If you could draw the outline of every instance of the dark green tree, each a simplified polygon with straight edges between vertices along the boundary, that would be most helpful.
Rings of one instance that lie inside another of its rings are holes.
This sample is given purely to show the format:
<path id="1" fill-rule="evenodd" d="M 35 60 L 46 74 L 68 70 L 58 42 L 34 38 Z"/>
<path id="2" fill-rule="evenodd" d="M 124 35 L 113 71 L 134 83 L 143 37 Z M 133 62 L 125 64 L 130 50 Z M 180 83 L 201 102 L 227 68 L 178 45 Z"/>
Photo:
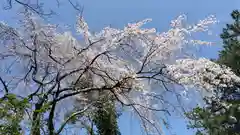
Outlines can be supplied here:
<path id="1" fill-rule="evenodd" d="M 231 14 L 232 17 L 234 21 L 232 24 L 228 24 L 227 23 L 226 28 L 223 29 L 223 33 L 220 35 L 223 40 L 224 45 L 223 48 L 225 48 L 221 51 L 220 52 L 218 62 L 219 63 L 226 65 L 232 69 L 237 75 L 240 75 L 240 38 L 240 14 L 238 10 L 234 10 Z"/>
<path id="2" fill-rule="evenodd" d="M 100 103 L 96 104 L 97 108 L 97 110 L 94 115 L 93 118 L 93 120 L 97 128 L 97 134 L 100 135 L 121 135 L 121 134 L 118 127 L 117 120 L 119 116 L 119 114 L 117 110 L 116 111 L 115 103 L 113 102 L 107 101 L 106 100 L 105 102 L 103 98 Z M 108 98 L 105 98 L 105 101 L 106 99 L 108 100 Z"/>

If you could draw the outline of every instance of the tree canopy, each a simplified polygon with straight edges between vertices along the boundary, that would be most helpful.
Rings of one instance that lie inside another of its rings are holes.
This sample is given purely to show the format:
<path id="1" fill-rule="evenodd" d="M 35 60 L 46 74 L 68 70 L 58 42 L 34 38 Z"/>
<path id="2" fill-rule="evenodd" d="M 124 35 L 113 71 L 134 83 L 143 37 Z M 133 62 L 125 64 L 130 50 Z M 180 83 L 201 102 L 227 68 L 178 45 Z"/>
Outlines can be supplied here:
<path id="1" fill-rule="evenodd" d="M 189 49 L 194 49 L 196 45 L 211 45 L 211 42 L 199 40 L 191 37 L 197 33 L 208 31 L 209 26 L 217 22 L 215 16 L 210 16 L 192 25 L 186 24 L 186 15 L 181 15 L 171 22 L 171 28 L 165 32 L 159 32 L 154 28 L 144 28 L 143 25 L 153 20 L 147 19 L 133 23 L 129 23 L 121 29 L 113 28 L 109 26 L 104 28 L 98 32 L 91 31 L 83 16 L 78 16 L 75 29 L 81 38 L 74 37 L 71 31 L 67 31 L 61 32 L 62 28 L 57 25 L 48 24 L 34 11 L 28 8 L 24 8 L 19 17 L 18 27 L 10 26 L 2 22 L 0 24 L 1 61 L 0 80 L 2 85 L 1 98 L 1 103 L 2 109 L 0 112 L 4 119 L 0 122 L 1 128 L 0 132 L 12 134 L 27 134 L 38 135 L 43 134 L 54 135 L 58 135 L 64 132 L 75 132 L 85 131 L 89 134 L 97 134 L 102 135 L 110 131 L 117 135 L 120 134 L 118 128 L 115 128 L 117 124 L 116 119 L 121 111 L 130 111 L 138 118 L 144 131 L 149 134 L 154 133 L 162 134 L 162 129 L 164 117 L 157 115 L 160 113 L 170 115 L 169 109 L 163 107 L 170 99 L 164 98 L 164 93 L 169 93 L 178 95 L 181 99 L 187 98 L 179 93 L 184 92 L 189 92 L 186 87 L 195 87 L 198 91 L 213 93 L 217 89 L 233 89 L 240 83 L 240 79 L 229 67 L 223 66 L 206 58 L 196 58 L 184 52 Z M 173 90 L 175 86 L 178 86 L 178 91 Z M 71 126 L 78 129 L 72 130 Z M 103 120 L 108 123 L 102 123 Z M 108 117 L 100 117 L 103 115 Z"/>

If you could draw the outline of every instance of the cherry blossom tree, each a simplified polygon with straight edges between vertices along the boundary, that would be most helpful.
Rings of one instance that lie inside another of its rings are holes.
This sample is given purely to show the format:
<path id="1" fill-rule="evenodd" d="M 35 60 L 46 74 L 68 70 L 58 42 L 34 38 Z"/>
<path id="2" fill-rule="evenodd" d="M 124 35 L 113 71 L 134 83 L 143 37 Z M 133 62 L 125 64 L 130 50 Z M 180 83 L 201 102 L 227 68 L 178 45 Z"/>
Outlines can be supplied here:
<path id="1" fill-rule="evenodd" d="M 23 130 L 35 135 L 45 134 L 54 135 L 60 134 L 72 126 L 84 127 L 90 134 L 94 133 L 93 128 L 92 113 L 98 109 L 97 104 L 104 99 L 112 104 L 116 104 L 117 109 L 127 108 L 127 111 L 133 112 L 140 121 L 143 128 L 148 134 L 153 133 L 163 134 L 162 127 L 165 122 L 165 118 L 158 115 L 160 113 L 170 115 L 169 110 L 164 105 L 172 106 L 164 96 L 164 92 L 170 92 L 177 94 L 184 92 L 191 93 L 186 87 L 193 87 L 199 91 L 211 93 L 214 88 L 222 88 L 231 87 L 240 82 L 240 79 L 227 67 L 219 65 L 205 58 L 195 58 L 186 50 L 194 48 L 197 45 L 211 45 L 211 42 L 194 39 L 194 34 L 200 32 L 207 32 L 210 25 L 218 22 L 214 16 L 210 16 L 192 25 L 186 24 L 186 16 L 182 15 L 171 22 L 171 27 L 168 31 L 160 33 L 154 28 L 149 29 L 142 26 L 152 20 L 147 19 L 134 23 L 128 24 L 121 29 L 106 27 L 99 32 L 92 32 L 89 28 L 87 23 L 82 16 L 77 16 L 76 30 L 80 37 L 75 37 L 69 32 L 62 32 L 62 28 L 56 25 L 46 24 L 36 15 L 28 11 L 22 12 L 22 17 L 19 22 L 19 27 L 13 27 L 9 26 L 3 22 L 0 25 L 0 40 L 2 45 L 0 54 L 2 63 L 0 80 L 3 87 L 2 101 L 8 99 L 8 94 L 15 94 L 17 99 L 28 101 L 29 107 L 25 109 L 25 114 L 21 124 Z M 179 86 L 178 91 L 174 90 L 174 86 Z M 187 98 L 183 95 L 179 95 L 182 99 Z"/>

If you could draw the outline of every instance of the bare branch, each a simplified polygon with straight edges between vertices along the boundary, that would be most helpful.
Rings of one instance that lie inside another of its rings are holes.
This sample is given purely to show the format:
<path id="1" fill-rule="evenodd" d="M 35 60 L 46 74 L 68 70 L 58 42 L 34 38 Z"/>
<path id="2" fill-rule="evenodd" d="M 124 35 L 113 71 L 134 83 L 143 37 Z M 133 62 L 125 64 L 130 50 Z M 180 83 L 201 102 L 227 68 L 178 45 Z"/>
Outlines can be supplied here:
<path id="1" fill-rule="evenodd" d="M 8 94 L 9 90 L 6 84 L 2 78 L 3 77 L 0 77 L 0 81 L 2 84 L 4 88 L 5 92 L 5 94 Z"/>

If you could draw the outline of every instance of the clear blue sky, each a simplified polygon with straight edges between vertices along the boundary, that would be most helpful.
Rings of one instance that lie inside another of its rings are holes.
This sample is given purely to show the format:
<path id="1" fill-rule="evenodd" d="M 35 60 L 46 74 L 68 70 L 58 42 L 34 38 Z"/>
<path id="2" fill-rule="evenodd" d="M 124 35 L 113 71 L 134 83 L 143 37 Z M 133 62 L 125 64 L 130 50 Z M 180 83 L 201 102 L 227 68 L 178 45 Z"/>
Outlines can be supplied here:
<path id="1" fill-rule="evenodd" d="M 121 27 L 129 22 L 140 20 L 146 18 L 152 18 L 153 22 L 147 26 L 152 27 L 156 27 L 160 31 L 166 31 L 169 27 L 169 22 L 177 16 L 183 13 L 187 15 L 190 22 L 194 22 L 205 17 L 210 14 L 215 14 L 220 23 L 213 28 L 213 36 L 207 37 L 201 37 L 204 39 L 216 42 L 216 46 L 208 48 L 199 52 L 199 55 L 207 57 L 217 57 L 217 52 L 221 47 L 221 41 L 218 36 L 222 29 L 225 24 L 231 20 L 229 15 L 233 9 L 240 9 L 240 1 L 238 0 L 172 0 L 105 0 L 80 0 L 80 4 L 84 6 L 84 15 L 92 30 L 98 30 L 105 26 L 110 24 L 114 27 Z M 125 114 L 120 118 L 119 122 L 122 135 L 140 135 L 141 133 L 140 129 L 137 122 L 132 119 L 129 114 Z M 59 16 L 52 18 L 51 21 L 56 23 L 67 24 L 75 24 L 76 11 L 72 10 L 70 6 L 66 4 L 67 5 L 57 10 L 59 15 Z M 172 124 L 172 131 L 177 133 L 177 135 L 194 135 L 193 131 L 187 130 L 184 120 L 175 116 L 171 116 L 170 121 Z M 0 20 L 4 20 L 9 23 L 13 24 L 15 23 L 12 19 L 13 12 L 5 11 L 0 10 Z M 53 6 L 54 0 L 48 0 L 48 6 Z M 65 0 L 59 0 L 62 1 L 67 1 Z"/>

